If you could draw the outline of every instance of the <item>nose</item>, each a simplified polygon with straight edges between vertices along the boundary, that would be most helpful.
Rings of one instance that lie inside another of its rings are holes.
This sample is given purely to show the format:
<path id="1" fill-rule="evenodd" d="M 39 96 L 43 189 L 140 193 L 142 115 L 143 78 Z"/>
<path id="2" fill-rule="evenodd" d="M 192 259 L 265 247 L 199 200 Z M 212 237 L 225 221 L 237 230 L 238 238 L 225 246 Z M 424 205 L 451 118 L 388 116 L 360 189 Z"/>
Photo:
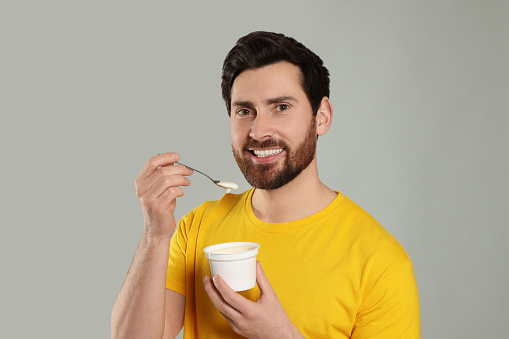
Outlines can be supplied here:
<path id="1" fill-rule="evenodd" d="M 250 131 L 249 136 L 255 140 L 262 141 L 266 139 L 270 139 L 274 134 L 274 125 L 269 116 L 259 113 L 256 117 L 252 122 Z"/>

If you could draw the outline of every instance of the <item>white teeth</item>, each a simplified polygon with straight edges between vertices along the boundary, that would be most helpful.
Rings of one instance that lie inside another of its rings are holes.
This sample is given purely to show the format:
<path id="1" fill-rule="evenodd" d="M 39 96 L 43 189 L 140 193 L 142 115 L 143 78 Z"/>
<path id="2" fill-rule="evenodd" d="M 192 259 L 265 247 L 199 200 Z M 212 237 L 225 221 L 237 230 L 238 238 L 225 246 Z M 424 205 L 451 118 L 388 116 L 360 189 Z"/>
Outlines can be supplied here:
<path id="1" fill-rule="evenodd" d="M 263 150 L 253 150 L 254 154 L 258 157 L 265 157 L 278 154 L 282 152 L 284 150 L 281 148 L 277 149 Z"/>

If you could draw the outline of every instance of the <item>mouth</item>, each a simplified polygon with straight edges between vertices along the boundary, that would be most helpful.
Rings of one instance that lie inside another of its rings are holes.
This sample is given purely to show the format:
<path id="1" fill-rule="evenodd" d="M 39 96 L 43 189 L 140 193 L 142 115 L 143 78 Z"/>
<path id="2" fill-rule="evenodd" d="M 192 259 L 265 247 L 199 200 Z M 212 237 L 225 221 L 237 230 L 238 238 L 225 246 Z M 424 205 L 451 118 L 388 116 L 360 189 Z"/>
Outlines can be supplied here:
<path id="1" fill-rule="evenodd" d="M 274 156 L 280 154 L 285 149 L 281 148 L 277 148 L 273 149 L 253 149 L 249 151 L 256 157 L 259 158 L 266 158 L 272 156 Z"/>

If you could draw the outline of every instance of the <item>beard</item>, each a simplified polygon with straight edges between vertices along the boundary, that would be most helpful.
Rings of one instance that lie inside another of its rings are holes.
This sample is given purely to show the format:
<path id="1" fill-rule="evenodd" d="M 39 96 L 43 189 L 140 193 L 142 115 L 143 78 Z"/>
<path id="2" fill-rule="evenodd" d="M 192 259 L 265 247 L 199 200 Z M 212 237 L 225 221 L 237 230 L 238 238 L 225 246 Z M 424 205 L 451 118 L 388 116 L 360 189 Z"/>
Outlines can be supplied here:
<path id="1" fill-rule="evenodd" d="M 241 151 L 237 150 L 232 146 L 232 150 L 236 161 L 245 178 L 251 186 L 259 189 L 274 190 L 283 186 L 295 179 L 314 159 L 316 152 L 317 139 L 316 130 L 316 119 L 313 117 L 303 142 L 294 150 L 290 149 L 284 141 L 271 139 L 260 142 L 251 138 L 243 147 Z M 251 159 L 249 148 L 283 148 L 286 153 L 282 168 L 278 170 L 278 163 L 259 164 L 255 164 Z"/>

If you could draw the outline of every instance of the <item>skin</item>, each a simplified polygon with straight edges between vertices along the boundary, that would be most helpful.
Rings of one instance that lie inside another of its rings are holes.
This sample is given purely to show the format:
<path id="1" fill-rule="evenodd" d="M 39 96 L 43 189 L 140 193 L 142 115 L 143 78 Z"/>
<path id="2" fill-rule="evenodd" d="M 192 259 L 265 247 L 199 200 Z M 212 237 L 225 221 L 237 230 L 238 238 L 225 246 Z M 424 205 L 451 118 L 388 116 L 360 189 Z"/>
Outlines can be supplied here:
<path id="1" fill-rule="evenodd" d="M 311 119 L 305 137 L 296 148 L 291 148 L 287 143 L 282 140 L 268 139 L 260 142 L 251 137 L 242 149 L 236 149 L 232 147 L 235 158 L 239 167 L 250 185 L 259 189 L 273 190 L 281 187 L 287 184 L 297 177 L 313 160 L 315 156 L 317 139 L 314 119 Z M 281 151 L 286 153 L 283 159 L 283 167 L 279 169 L 271 159 L 274 157 L 279 157 L 279 154 L 265 157 L 258 157 L 255 152 L 261 149 L 271 149 L 277 152 Z M 276 107 L 276 113 L 282 115 L 292 107 L 282 104 Z M 249 119 L 251 113 L 243 113 L 245 119 Z"/>
<path id="2" fill-rule="evenodd" d="M 144 231 L 129 271 L 113 308 L 111 320 L 111 338 L 174 338 L 182 328 L 184 321 L 185 297 L 165 288 L 170 241 L 176 226 L 174 214 L 177 198 L 183 195 L 182 186 L 190 186 L 191 169 L 173 164 L 181 158 L 177 153 L 165 153 L 149 159 L 140 172 L 135 182 L 136 190 L 142 209 L 145 222 Z M 300 85 L 299 70 L 296 66 L 283 62 L 258 69 L 244 71 L 236 78 L 232 90 L 232 113 L 231 118 L 232 148 L 251 161 L 253 165 L 262 164 L 270 169 L 266 175 L 273 176 L 283 170 L 291 154 L 301 146 L 308 135 L 311 119 L 315 120 L 315 133 L 320 136 L 326 133 L 332 121 L 332 109 L 328 98 L 323 97 L 317 116 L 313 117 L 310 104 Z M 263 271 L 260 263 L 257 263 L 257 283 L 261 292 L 260 298 L 255 302 L 248 300 L 236 293 L 218 276 L 204 278 L 204 288 L 216 307 L 220 311 L 236 333 L 248 338 L 303 338 L 296 327 L 292 324 Z M 256 189 L 252 198 L 252 205 L 256 216 L 263 221 L 275 223 L 296 220 L 309 216 L 325 208 L 337 195 L 319 180 L 315 155 L 308 165 L 294 180 L 279 188 L 270 190 Z M 268 140 L 284 142 L 285 150 L 277 156 L 259 159 L 241 150 L 251 139 L 261 143 Z"/>

